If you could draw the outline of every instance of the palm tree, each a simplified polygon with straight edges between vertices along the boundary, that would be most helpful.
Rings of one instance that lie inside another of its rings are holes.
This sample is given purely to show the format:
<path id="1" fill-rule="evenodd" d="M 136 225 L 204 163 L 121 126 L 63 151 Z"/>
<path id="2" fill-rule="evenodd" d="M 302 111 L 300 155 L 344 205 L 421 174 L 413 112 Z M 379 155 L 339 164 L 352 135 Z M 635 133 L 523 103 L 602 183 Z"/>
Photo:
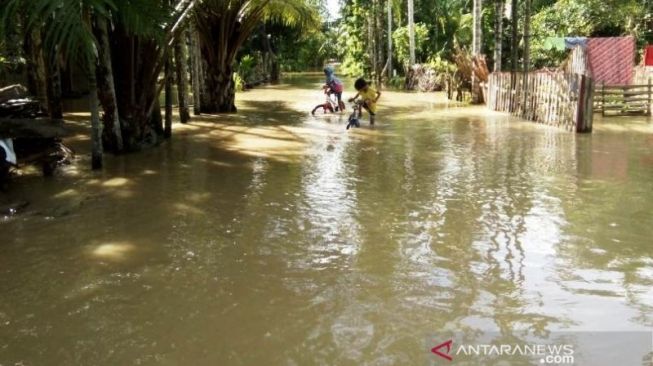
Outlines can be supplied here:
<path id="1" fill-rule="evenodd" d="M 45 49 L 59 52 L 70 61 L 76 61 L 85 71 L 89 79 L 90 91 L 93 146 L 93 168 L 101 167 L 102 141 L 95 141 L 103 136 L 109 147 L 116 151 L 120 151 L 124 143 L 130 150 L 142 146 L 142 141 L 152 141 L 152 130 L 159 131 L 154 126 L 161 122 L 160 111 L 153 112 L 160 91 L 157 87 L 157 81 L 170 47 L 179 33 L 184 21 L 197 0 L 177 0 L 176 6 L 171 8 L 165 0 L 7 0 L 0 12 L 3 26 L 20 11 L 28 14 L 27 29 L 43 29 Z M 103 135 L 95 98 L 100 100 L 105 112 L 104 121 L 110 132 Z M 112 58 L 110 53 L 120 51 L 121 58 Z M 114 26 L 108 30 L 109 21 Z"/>
<path id="2" fill-rule="evenodd" d="M 206 67 L 205 89 L 201 102 L 202 112 L 208 113 L 223 112 L 235 112 L 235 89 L 233 79 L 234 61 L 238 51 L 244 43 L 257 28 L 260 22 L 265 19 L 280 21 L 289 25 L 317 25 L 317 15 L 314 8 L 310 6 L 305 0 L 204 0 L 198 7 L 194 14 L 195 23 L 198 30 L 201 51 Z"/>
<path id="3" fill-rule="evenodd" d="M 76 60 L 85 71 L 88 78 L 90 93 L 89 97 L 91 117 L 92 143 L 92 169 L 101 168 L 103 149 L 101 138 L 102 130 L 99 118 L 96 71 L 97 63 L 98 42 L 93 33 L 93 19 L 104 19 L 110 12 L 113 6 L 111 0 L 61 0 L 57 1 L 37 0 L 26 1 L 18 0 L 8 0 L 3 10 L 3 23 L 20 8 L 28 16 L 26 33 L 31 33 L 43 27 L 45 36 L 43 49 L 52 51 L 51 59 L 55 59 L 59 50 L 66 54 L 68 58 Z"/>
<path id="4" fill-rule="evenodd" d="M 119 152 L 123 150 L 123 141 L 116 96 L 114 81 L 108 30 L 107 21 L 104 17 L 97 17 L 95 26 L 97 43 L 98 43 L 98 54 L 99 64 L 96 70 L 99 83 L 99 93 L 103 102 L 104 116 L 104 125 L 111 132 L 105 133 L 103 140 L 114 142 L 112 146 L 115 152 Z"/>

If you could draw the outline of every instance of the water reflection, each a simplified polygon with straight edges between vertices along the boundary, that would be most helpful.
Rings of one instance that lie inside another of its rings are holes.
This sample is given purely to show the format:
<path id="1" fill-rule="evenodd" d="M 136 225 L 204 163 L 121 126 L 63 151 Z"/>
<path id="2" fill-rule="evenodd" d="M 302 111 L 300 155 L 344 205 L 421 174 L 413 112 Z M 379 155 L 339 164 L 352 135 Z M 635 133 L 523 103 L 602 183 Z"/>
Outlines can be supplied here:
<path id="1" fill-rule="evenodd" d="M 598 120 L 594 136 L 579 136 L 472 108 L 461 108 L 431 94 L 384 93 L 377 127 L 346 131 L 343 115 L 311 117 L 308 112 L 322 99 L 319 76 L 287 78 L 286 83 L 239 94 L 240 115 L 204 116 L 185 126 L 175 126 L 175 141 L 142 154 L 108 158 L 104 173 L 75 172 L 49 181 L 25 176 L 11 194 L 31 200 L 27 215 L 0 223 L 0 364 L 170 364 L 227 365 L 422 364 L 428 356 L 422 349 L 427 335 L 443 329 L 464 331 L 471 336 L 493 329 L 508 341 L 562 329 L 649 329 L 653 324 L 653 254 L 649 244 L 653 229 L 650 213 L 653 209 L 652 126 L 641 120 Z"/>

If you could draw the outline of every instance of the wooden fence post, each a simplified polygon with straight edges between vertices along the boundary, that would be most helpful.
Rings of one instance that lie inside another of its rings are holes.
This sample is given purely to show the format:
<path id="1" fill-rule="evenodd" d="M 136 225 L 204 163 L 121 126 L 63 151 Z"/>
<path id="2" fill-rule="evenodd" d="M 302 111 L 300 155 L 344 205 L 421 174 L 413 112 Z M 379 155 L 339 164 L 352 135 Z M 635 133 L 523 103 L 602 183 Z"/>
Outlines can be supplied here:
<path id="1" fill-rule="evenodd" d="M 651 78 L 648 78 L 648 114 L 650 117 L 651 113 Z"/>
<path id="2" fill-rule="evenodd" d="M 584 75 L 580 76 L 580 84 L 577 111 L 576 132 L 581 133 L 585 133 L 592 132 L 593 116 L 592 106 L 593 100 L 593 83 L 592 79 Z"/>
<path id="3" fill-rule="evenodd" d="M 605 81 L 603 81 L 602 84 L 602 93 L 601 104 L 601 108 L 602 116 L 605 116 Z"/>

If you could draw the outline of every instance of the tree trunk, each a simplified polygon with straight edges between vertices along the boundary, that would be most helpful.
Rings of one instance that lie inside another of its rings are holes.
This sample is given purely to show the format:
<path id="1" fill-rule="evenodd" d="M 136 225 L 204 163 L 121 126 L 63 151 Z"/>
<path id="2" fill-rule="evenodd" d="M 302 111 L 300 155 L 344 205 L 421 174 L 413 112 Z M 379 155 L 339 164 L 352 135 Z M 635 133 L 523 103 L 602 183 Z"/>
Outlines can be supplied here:
<path id="1" fill-rule="evenodd" d="M 414 18 L 414 7 L 413 0 L 408 0 L 408 20 L 409 42 L 409 62 L 411 66 L 415 64 L 415 41 Z"/>
<path id="2" fill-rule="evenodd" d="M 479 57 L 482 51 L 482 0 L 474 0 L 473 5 L 473 34 L 472 57 Z M 472 103 L 477 104 L 482 102 L 482 95 L 480 81 L 473 71 L 472 74 Z"/>
<path id="3" fill-rule="evenodd" d="M 102 128 L 99 117 L 99 105 L 97 89 L 96 72 L 96 67 L 95 60 L 91 60 L 89 63 L 88 77 L 89 93 L 89 105 L 91 117 L 91 135 L 92 145 L 91 160 L 92 170 L 101 169 L 103 164 Z"/>
<path id="4" fill-rule="evenodd" d="M 278 82 L 280 78 L 280 68 L 278 60 L 275 52 L 272 46 L 271 38 L 269 37 L 266 29 L 265 22 L 261 28 L 262 32 L 263 41 L 266 48 L 266 52 L 268 55 L 268 60 L 270 67 L 270 81 L 274 83 Z"/>
<path id="5" fill-rule="evenodd" d="M 111 33 L 111 51 L 121 56 L 113 58 L 113 72 L 114 76 L 118 111 L 122 126 L 122 134 L 125 150 L 133 151 L 154 146 L 163 140 L 163 127 L 160 106 L 158 102 L 158 75 L 156 71 L 161 55 L 158 51 L 158 44 L 155 40 L 136 36 L 129 34 L 119 23 Z M 132 44 L 134 47 L 124 47 Z"/>
<path id="6" fill-rule="evenodd" d="M 181 123 L 186 123 L 190 120 L 190 116 L 188 102 L 188 80 L 186 67 L 187 63 L 184 38 L 180 36 L 175 42 L 174 46 L 176 73 L 178 96 L 178 102 L 180 119 Z"/>
<path id="7" fill-rule="evenodd" d="M 368 41 L 368 51 L 370 64 L 370 68 L 371 72 L 374 76 L 374 79 L 376 79 L 378 75 L 377 70 L 376 50 L 375 39 L 375 24 L 376 16 L 375 18 L 376 6 L 376 0 L 372 4 L 371 8 L 367 17 L 367 23 L 368 27 L 367 31 Z"/>
<path id="8" fill-rule="evenodd" d="M 117 103 L 111 54 L 108 31 L 108 27 L 106 19 L 99 15 L 96 19 L 96 34 L 98 42 L 98 48 L 99 64 L 96 69 L 98 90 L 98 95 L 103 107 L 104 113 L 103 120 L 105 128 L 103 135 L 103 141 L 105 146 L 110 150 L 117 153 L 123 151 L 124 147 L 119 114 Z"/>
<path id="9" fill-rule="evenodd" d="M 194 26 L 190 28 L 191 49 L 190 53 L 192 69 L 192 75 L 193 101 L 193 111 L 194 115 L 199 115 L 201 110 L 201 55 L 199 45 L 199 41 L 197 35 L 197 31 Z"/>
<path id="10" fill-rule="evenodd" d="M 392 0 L 387 0 L 387 7 L 388 29 L 388 52 L 387 50 L 388 58 L 387 64 L 388 68 L 388 81 L 393 77 L 393 70 L 392 55 L 393 51 L 392 34 Z"/>
<path id="11" fill-rule="evenodd" d="M 235 84 L 233 80 L 233 65 L 237 49 L 240 47 L 237 40 L 239 37 L 239 32 L 233 32 L 229 34 L 223 34 L 222 24 L 212 24 L 206 29 L 199 28 L 200 43 L 202 55 L 202 65 L 204 74 L 203 81 L 201 113 L 233 113 L 237 111 L 235 104 Z M 223 38 L 223 43 L 216 46 L 214 39 L 214 34 L 222 35 L 217 38 Z"/>
<path id="12" fill-rule="evenodd" d="M 531 0 L 525 0 L 524 29 L 524 45 L 523 68 L 523 75 L 524 79 L 523 84 L 523 114 L 526 115 L 527 111 L 528 102 L 529 96 L 529 89 L 528 76 L 530 60 L 530 29 L 531 7 Z"/>
<path id="13" fill-rule="evenodd" d="M 164 138 L 171 138 L 172 120 L 173 107 L 172 104 L 172 95 L 173 75 L 171 61 L 171 57 L 167 56 L 164 70 L 165 84 L 165 107 L 164 130 Z"/>
<path id="14" fill-rule="evenodd" d="M 235 104 L 235 86 L 233 80 L 233 65 L 227 65 L 222 66 L 217 64 L 210 63 L 206 63 L 207 68 L 206 83 L 206 92 L 207 96 L 202 104 L 202 113 L 219 113 L 224 112 L 229 113 L 233 113 L 237 111 Z"/>
<path id="15" fill-rule="evenodd" d="M 383 74 L 384 60 L 383 31 L 384 31 L 383 24 L 383 0 L 377 0 L 377 5 L 375 14 L 376 22 L 375 32 L 376 36 L 377 56 L 377 80 L 378 85 L 382 85 Z"/>
<path id="16" fill-rule="evenodd" d="M 48 84 L 47 82 L 48 108 L 49 114 L 51 119 L 63 119 L 62 87 L 61 86 L 61 71 L 59 63 L 59 55 L 57 54 L 46 63 L 47 67 Z"/>
<path id="17" fill-rule="evenodd" d="M 511 76 L 511 89 L 516 90 L 517 85 L 518 51 L 518 1 L 516 0 L 512 0 L 511 7 Z M 510 112 L 514 112 L 517 102 L 515 99 L 515 94 L 511 92 Z"/>
<path id="18" fill-rule="evenodd" d="M 494 52 L 494 72 L 500 72 L 502 68 L 502 52 L 503 30 L 503 20 L 504 4 L 504 0 L 495 0 L 495 25 L 494 29 L 495 33 Z"/>
<path id="19" fill-rule="evenodd" d="M 43 50 L 42 39 L 40 30 L 27 31 L 24 44 L 27 66 L 28 87 L 30 94 L 34 95 L 40 102 L 43 109 L 46 110 L 48 105 L 47 100 L 47 80 Z"/>

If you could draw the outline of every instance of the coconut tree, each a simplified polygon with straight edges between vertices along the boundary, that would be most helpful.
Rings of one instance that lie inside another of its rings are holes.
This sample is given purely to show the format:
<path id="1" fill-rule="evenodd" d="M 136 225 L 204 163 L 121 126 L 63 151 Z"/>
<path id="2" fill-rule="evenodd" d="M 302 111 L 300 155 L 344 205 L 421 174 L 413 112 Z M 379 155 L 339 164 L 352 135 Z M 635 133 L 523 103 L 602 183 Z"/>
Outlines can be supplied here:
<path id="1" fill-rule="evenodd" d="M 238 51 L 244 43 L 256 30 L 262 20 L 273 20 L 282 22 L 289 25 L 302 25 L 317 24 L 317 15 L 315 9 L 304 0 L 204 0 L 198 6 L 193 15 L 198 32 L 201 51 L 204 62 L 206 77 L 204 81 L 206 93 L 202 94 L 201 107 L 203 113 L 230 112 L 235 112 L 235 87 L 233 79 L 234 61 Z"/>

